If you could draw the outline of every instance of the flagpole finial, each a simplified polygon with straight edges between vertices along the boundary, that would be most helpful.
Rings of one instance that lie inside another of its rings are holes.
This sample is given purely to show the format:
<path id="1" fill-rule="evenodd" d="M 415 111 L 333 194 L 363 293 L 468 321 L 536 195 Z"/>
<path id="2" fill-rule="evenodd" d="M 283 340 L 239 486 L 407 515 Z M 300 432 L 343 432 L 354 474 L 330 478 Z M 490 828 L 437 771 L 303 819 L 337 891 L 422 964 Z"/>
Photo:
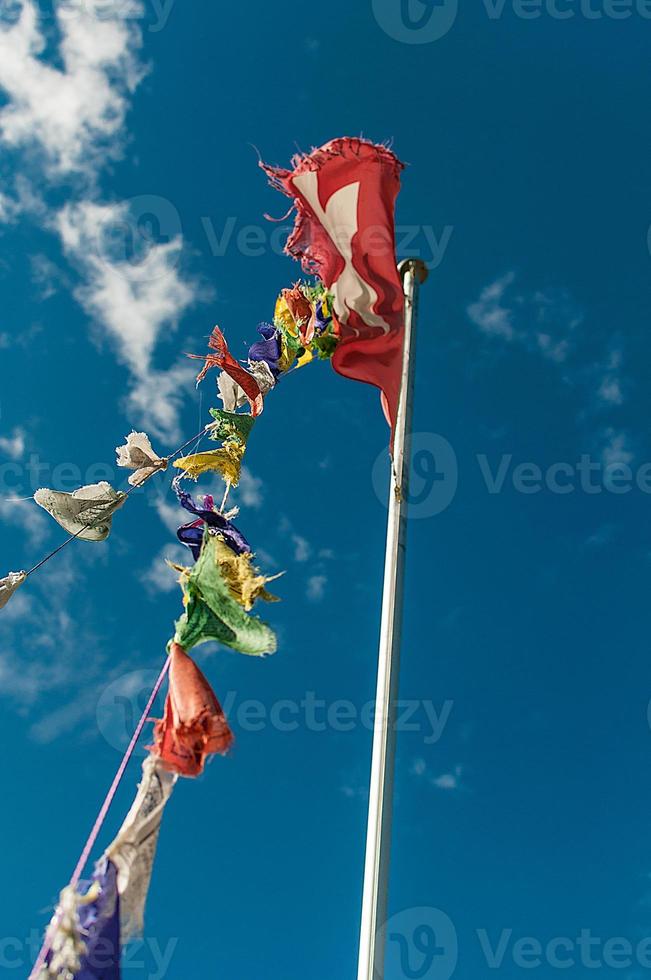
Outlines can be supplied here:
<path id="1" fill-rule="evenodd" d="M 413 257 L 402 260 L 398 265 L 398 270 L 403 282 L 408 272 L 413 272 L 414 276 L 421 286 L 426 281 L 429 275 L 429 270 L 426 264 L 422 259 Z"/>

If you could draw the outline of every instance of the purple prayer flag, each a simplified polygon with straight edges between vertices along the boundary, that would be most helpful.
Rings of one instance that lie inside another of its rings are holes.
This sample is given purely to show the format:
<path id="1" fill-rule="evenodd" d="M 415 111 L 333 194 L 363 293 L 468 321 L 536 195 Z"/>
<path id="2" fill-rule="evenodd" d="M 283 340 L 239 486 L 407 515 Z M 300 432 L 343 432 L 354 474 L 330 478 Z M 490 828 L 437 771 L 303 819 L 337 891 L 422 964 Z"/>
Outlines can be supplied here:
<path id="1" fill-rule="evenodd" d="M 98 866 L 92 881 L 100 884 L 101 892 L 97 902 L 80 909 L 80 921 L 86 936 L 87 953 L 82 958 L 82 968 L 76 976 L 76 980 L 120 980 L 121 974 L 120 965 L 121 953 L 119 896 L 117 886 L 117 870 L 109 860 Z"/>
<path id="2" fill-rule="evenodd" d="M 263 339 L 253 344 L 249 351 L 249 361 L 265 361 L 276 379 L 281 373 L 278 363 L 282 354 L 282 349 L 280 339 L 280 333 L 277 328 L 269 324 L 263 323 L 258 326 L 258 332 Z"/>
<path id="3" fill-rule="evenodd" d="M 181 490 L 175 480 L 173 486 L 182 507 L 188 511 L 194 514 L 210 527 L 217 529 L 234 552 L 239 555 L 252 553 L 251 546 L 241 532 L 229 521 L 211 507 L 199 507 L 190 494 Z M 179 540 L 190 548 L 196 561 L 199 556 L 204 530 L 198 522 L 194 522 L 182 526 L 177 533 Z M 204 504 L 212 503 L 213 497 L 204 497 Z"/>

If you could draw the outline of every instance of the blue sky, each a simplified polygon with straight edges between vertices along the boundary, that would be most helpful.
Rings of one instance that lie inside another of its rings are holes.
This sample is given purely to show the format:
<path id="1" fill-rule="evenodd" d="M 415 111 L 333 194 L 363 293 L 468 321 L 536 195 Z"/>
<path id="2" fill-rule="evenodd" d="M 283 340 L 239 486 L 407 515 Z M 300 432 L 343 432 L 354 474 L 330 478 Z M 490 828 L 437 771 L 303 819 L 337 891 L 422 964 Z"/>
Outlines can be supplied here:
<path id="1" fill-rule="evenodd" d="M 649 343 L 648 12 L 643 3 L 454 4 L 401 6 L 392 0 L 331 1 L 326 9 L 262 4 L 72 2 L 54 19 L 51 4 L 5 4 L 0 39 L 0 436 L 3 499 L 105 478 L 118 483 L 113 450 L 132 427 L 145 428 L 162 451 L 198 431 L 216 400 L 211 379 L 196 393 L 185 351 L 200 352 L 215 322 L 239 354 L 298 270 L 277 248 L 282 235 L 263 215 L 282 216 L 287 202 L 266 186 L 253 146 L 272 164 L 344 133 L 389 141 L 408 166 L 398 207 L 400 254 L 418 253 L 433 266 L 421 298 L 415 412 L 417 467 L 410 534 L 401 695 L 415 713 L 399 738 L 391 912 L 389 979 L 498 976 L 557 975 L 559 958 L 574 958 L 573 975 L 644 976 L 649 966 L 651 842 L 649 610 Z M 125 976 L 291 980 L 355 977 L 371 736 L 364 719 L 374 691 L 385 518 L 381 456 L 388 438 L 375 393 L 318 365 L 290 377 L 274 393 L 249 445 L 239 524 L 256 546 L 264 568 L 287 572 L 277 587 L 284 602 L 263 611 L 279 633 L 279 654 L 263 662 L 208 648 L 199 660 L 230 712 L 238 744 L 199 781 L 178 786 L 165 818 L 143 943 L 131 952 Z M 3 976 L 25 976 L 29 942 L 70 873 L 121 755 L 126 731 L 163 654 L 181 598 L 161 559 L 175 552 L 176 506 L 163 477 L 121 511 L 108 544 L 73 546 L 17 594 L 0 618 L 3 882 L 0 928 Z M 31 565 L 64 534 L 29 501 L 0 501 L 3 572 Z M 138 776 L 137 761 L 129 771 L 102 841 L 107 844 L 131 802 Z M 429 922 L 446 953 L 432 960 L 414 941 Z M 357 720 L 341 725 L 333 713 L 343 700 Z"/>

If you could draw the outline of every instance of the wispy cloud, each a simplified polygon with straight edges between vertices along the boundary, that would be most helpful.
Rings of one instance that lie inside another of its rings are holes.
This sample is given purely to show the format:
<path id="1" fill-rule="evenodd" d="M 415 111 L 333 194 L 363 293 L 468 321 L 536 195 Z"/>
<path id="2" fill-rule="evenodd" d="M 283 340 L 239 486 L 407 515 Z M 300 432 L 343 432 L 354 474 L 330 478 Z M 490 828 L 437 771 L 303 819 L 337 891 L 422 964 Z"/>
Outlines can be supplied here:
<path id="1" fill-rule="evenodd" d="M 52 525 L 49 518 L 38 507 L 31 499 L 26 500 L 7 498 L 0 500 L 0 521 L 5 523 L 15 528 L 19 528 L 33 546 L 40 545 L 48 536 Z"/>
<path id="2" fill-rule="evenodd" d="M 54 4 L 60 38 L 59 51 L 61 65 L 57 67 L 42 58 L 48 42 L 40 17 L 40 7 L 31 0 L 21 0 L 17 16 L 0 18 L 0 84 L 9 99 L 0 112 L 0 136 L 8 147 L 26 149 L 42 158 L 47 173 L 57 177 L 72 173 L 94 180 L 107 157 L 114 158 L 121 153 L 124 121 L 129 107 L 129 97 L 146 73 L 138 54 L 142 41 L 139 29 L 125 16 L 107 17 L 105 0 L 88 0 L 82 5 Z M 133 3 L 133 13 L 139 11 L 139 5 Z"/>
<path id="3" fill-rule="evenodd" d="M 20 177 L 0 196 L 0 220 L 12 220 L 20 211 L 59 237 L 64 253 L 82 280 L 75 288 L 64 276 L 53 277 L 55 267 L 41 256 L 33 257 L 33 275 L 44 299 L 60 284 L 73 288 L 74 295 L 92 321 L 96 334 L 108 335 L 119 360 L 130 372 L 131 388 L 127 402 L 128 412 L 155 434 L 173 440 L 179 436 L 179 410 L 195 369 L 183 360 L 163 369 L 156 359 L 160 335 L 169 336 L 190 306 L 202 296 L 198 286 L 179 271 L 183 242 L 178 218 L 169 202 L 162 203 L 172 215 L 173 231 L 157 244 L 139 224 L 148 218 L 149 205 L 140 201 L 141 213 L 134 216 L 128 203 L 102 203 L 97 185 L 106 162 L 121 155 L 127 138 L 126 121 L 131 96 L 148 70 L 141 59 L 142 33 L 137 18 L 144 16 L 141 3 L 124 0 L 108 8 L 105 0 L 87 0 L 81 5 L 54 4 L 53 11 L 58 39 L 56 64 L 48 56 L 54 42 L 54 32 L 45 30 L 39 7 L 33 0 L 16 0 L 10 11 L 0 15 L 0 88 L 7 102 L 0 110 L 0 145 L 20 155 Z M 59 210 L 47 203 L 51 183 L 64 180 L 78 199 Z M 120 233 L 129 241 L 141 244 L 136 256 L 116 254 L 114 236 Z"/>
<path id="4" fill-rule="evenodd" d="M 464 772 L 462 765 L 456 765 L 449 771 L 438 774 L 432 772 L 423 758 L 418 758 L 413 761 L 410 771 L 412 776 L 420 779 L 424 779 L 431 785 L 443 791 L 452 792 L 467 789 L 461 780 Z"/>
<path id="5" fill-rule="evenodd" d="M 478 299 L 467 307 L 467 315 L 483 334 L 512 344 L 516 344 L 533 353 L 538 353 L 547 359 L 560 364 L 566 361 L 573 347 L 575 331 L 582 321 L 582 314 L 571 302 L 567 294 L 561 291 L 537 291 L 530 293 L 517 289 L 515 273 L 511 271 L 484 288 Z"/>
<path id="6" fill-rule="evenodd" d="M 12 436 L 0 437 L 0 452 L 5 454 L 14 460 L 19 459 L 23 456 L 25 448 L 25 431 L 19 427 L 13 430 Z"/>
<path id="7" fill-rule="evenodd" d="M 179 236 L 166 243 L 151 246 L 136 272 L 130 261 L 113 259 L 98 246 L 102 227 L 121 220 L 128 224 L 131 218 L 127 204 L 112 206 L 85 201 L 78 204 L 66 206 L 57 216 L 57 226 L 65 252 L 82 273 L 84 282 L 75 290 L 75 296 L 94 322 L 101 325 L 113 341 L 119 359 L 129 370 L 133 380 L 128 402 L 141 421 L 157 435 L 173 440 L 179 438 L 178 414 L 183 395 L 196 373 L 195 368 L 185 360 L 166 371 L 157 370 L 153 362 L 156 345 L 164 330 L 166 336 L 177 327 L 180 318 L 196 299 L 194 286 L 182 278 L 177 268 L 183 242 Z"/>
<path id="8" fill-rule="evenodd" d="M 292 533 L 291 538 L 293 546 L 293 556 L 295 561 L 299 563 L 304 563 L 308 561 L 312 554 L 312 547 L 307 539 L 296 533 Z"/>
<path id="9" fill-rule="evenodd" d="M 242 467 L 239 485 L 237 489 L 237 499 L 242 506 L 257 509 L 261 508 L 263 503 L 263 481 L 253 475 L 247 467 Z"/>
<path id="10" fill-rule="evenodd" d="M 309 601 L 314 602 L 319 602 L 323 600 L 325 593 L 328 580 L 327 576 L 322 575 L 313 575 L 308 578 L 306 585 L 306 595 Z"/>
<path id="11" fill-rule="evenodd" d="M 189 560 L 190 554 L 187 548 L 179 544 L 170 543 L 162 548 L 156 556 L 147 570 L 141 574 L 140 578 L 147 591 L 151 594 L 172 592 L 178 589 L 178 574 L 167 565 L 167 561 L 186 566 Z"/>

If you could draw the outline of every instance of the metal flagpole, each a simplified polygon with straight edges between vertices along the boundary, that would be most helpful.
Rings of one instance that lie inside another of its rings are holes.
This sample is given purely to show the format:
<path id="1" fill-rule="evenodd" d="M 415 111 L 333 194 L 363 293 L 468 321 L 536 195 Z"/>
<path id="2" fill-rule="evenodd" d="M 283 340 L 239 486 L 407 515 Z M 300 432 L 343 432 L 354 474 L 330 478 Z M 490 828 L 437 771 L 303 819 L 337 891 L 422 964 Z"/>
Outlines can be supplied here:
<path id="1" fill-rule="evenodd" d="M 388 518 L 373 746 L 358 974 L 358 980 L 384 980 L 385 944 L 382 931 L 387 919 L 396 739 L 395 716 L 398 695 L 407 521 L 408 491 L 415 357 L 415 340 L 419 286 L 427 279 L 428 271 L 421 259 L 408 259 L 399 264 L 405 298 L 405 332 L 401 390 L 394 441 L 394 451 L 388 511 Z"/>

